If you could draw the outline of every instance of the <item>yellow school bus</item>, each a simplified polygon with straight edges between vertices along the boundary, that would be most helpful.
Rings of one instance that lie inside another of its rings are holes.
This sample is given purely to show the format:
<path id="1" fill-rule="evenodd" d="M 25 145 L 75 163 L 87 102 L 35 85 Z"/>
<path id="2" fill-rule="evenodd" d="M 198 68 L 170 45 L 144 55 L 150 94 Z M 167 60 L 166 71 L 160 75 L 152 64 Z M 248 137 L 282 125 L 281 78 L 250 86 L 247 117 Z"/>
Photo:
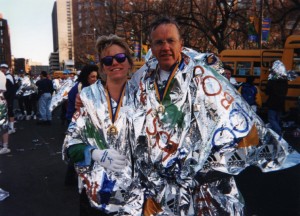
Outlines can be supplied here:
<path id="1" fill-rule="evenodd" d="M 67 73 L 66 73 L 63 71 L 54 71 L 52 75 L 53 80 L 54 79 L 59 78 L 63 78 L 71 76 L 75 76 L 76 75 L 76 71 L 71 71 Z"/>
<path id="2" fill-rule="evenodd" d="M 267 97 L 264 92 L 266 87 L 269 70 L 275 60 L 281 60 L 285 66 L 287 70 L 291 70 L 295 71 L 298 75 L 297 79 L 293 81 L 289 81 L 289 87 L 286 99 L 286 111 L 297 107 L 298 98 L 300 94 L 300 35 L 293 35 L 288 37 L 286 41 L 283 49 L 268 49 L 246 50 L 223 50 L 219 56 L 222 62 L 231 66 L 234 70 L 233 77 L 235 77 L 238 82 L 245 82 L 247 76 L 255 76 L 255 84 L 260 87 L 263 102 L 266 102 Z"/>

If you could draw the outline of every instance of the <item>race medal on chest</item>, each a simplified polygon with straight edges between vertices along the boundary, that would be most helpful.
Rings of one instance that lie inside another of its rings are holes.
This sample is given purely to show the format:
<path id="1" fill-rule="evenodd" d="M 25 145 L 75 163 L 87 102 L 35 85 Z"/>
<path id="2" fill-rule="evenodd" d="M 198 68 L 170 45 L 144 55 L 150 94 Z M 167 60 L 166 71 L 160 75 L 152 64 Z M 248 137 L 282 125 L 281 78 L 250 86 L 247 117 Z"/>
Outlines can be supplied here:
<path id="1" fill-rule="evenodd" d="M 160 104 L 157 109 L 157 112 L 163 114 L 165 111 L 165 107 L 161 104 Z"/>
<path id="2" fill-rule="evenodd" d="M 109 135 L 117 135 L 118 133 L 118 132 L 117 128 L 113 125 L 112 125 L 108 128 L 107 133 Z"/>
<path id="3" fill-rule="evenodd" d="M 166 113 L 165 112 L 165 106 L 163 105 L 162 104 L 165 97 L 167 93 L 169 88 L 170 88 L 171 84 L 172 81 L 178 68 L 179 63 L 181 60 L 181 58 L 180 58 L 176 65 L 176 66 L 170 74 L 167 80 L 167 82 L 165 86 L 162 91 L 160 91 L 158 86 L 157 79 L 154 83 L 154 86 L 156 97 L 157 98 L 159 103 L 160 103 L 158 107 L 156 108 L 156 112 L 162 114 Z M 158 68 L 155 70 L 157 70 L 156 73 L 158 73 Z"/>
<path id="4" fill-rule="evenodd" d="M 110 137 L 112 135 L 114 136 L 118 134 L 118 130 L 116 126 L 114 124 L 115 120 L 117 120 L 120 109 L 122 105 L 123 99 L 125 92 L 125 86 L 124 84 L 123 89 L 119 97 L 119 99 L 117 103 L 117 106 L 114 111 L 112 107 L 111 101 L 112 97 L 111 99 L 109 92 L 106 87 L 106 97 L 108 105 L 108 110 L 110 118 L 112 123 L 108 128 L 107 133 Z"/>

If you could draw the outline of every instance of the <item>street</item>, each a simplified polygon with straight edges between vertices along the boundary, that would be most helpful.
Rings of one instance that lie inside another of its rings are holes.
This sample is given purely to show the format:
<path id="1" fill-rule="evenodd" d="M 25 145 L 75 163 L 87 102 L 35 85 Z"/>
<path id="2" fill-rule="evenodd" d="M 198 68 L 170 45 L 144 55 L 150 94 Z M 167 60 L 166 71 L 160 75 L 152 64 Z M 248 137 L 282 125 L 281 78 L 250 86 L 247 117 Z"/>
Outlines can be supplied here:
<path id="1" fill-rule="evenodd" d="M 79 209 L 79 199 L 76 186 L 65 186 L 64 181 L 67 165 L 62 160 L 61 149 L 65 131 L 67 126 L 61 124 L 59 117 L 59 110 L 55 110 L 52 125 L 36 125 L 36 120 L 22 121 L 16 123 L 17 133 L 10 135 L 10 143 L 11 153 L 9 154 L 0 156 L 0 169 L 2 172 L 0 175 L 0 188 L 10 193 L 10 196 L 0 203 L 0 216 L 61 216 L 78 215 Z"/>
<path id="2" fill-rule="evenodd" d="M 79 198 L 76 186 L 66 186 L 64 183 L 67 166 L 62 160 L 61 149 L 65 131 L 67 126 L 61 124 L 59 117 L 60 111 L 59 109 L 54 111 L 54 113 L 52 125 L 36 125 L 36 120 L 21 121 L 16 123 L 17 132 L 10 136 L 10 143 L 11 153 L 4 155 L 0 155 L 0 188 L 10 193 L 10 196 L 0 202 L 0 216 L 75 216 L 79 215 Z M 300 215 L 300 165 L 286 170 L 269 173 L 262 173 L 256 168 L 248 168 L 236 178 L 238 186 L 242 193 L 246 202 L 248 215 L 267 216 L 293 216 Z M 299 140 L 292 140 L 297 148 L 299 149 Z"/>

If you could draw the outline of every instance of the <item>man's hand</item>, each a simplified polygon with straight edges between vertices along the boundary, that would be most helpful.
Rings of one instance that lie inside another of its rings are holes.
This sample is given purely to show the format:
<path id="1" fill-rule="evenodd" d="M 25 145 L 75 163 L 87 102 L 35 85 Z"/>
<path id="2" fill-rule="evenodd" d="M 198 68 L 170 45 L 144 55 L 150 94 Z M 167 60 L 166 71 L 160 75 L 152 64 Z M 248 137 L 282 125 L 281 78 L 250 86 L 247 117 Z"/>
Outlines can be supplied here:
<path id="1" fill-rule="evenodd" d="M 83 107 L 83 104 L 80 97 L 80 94 L 78 94 L 76 95 L 75 104 L 75 108 L 76 110 L 80 110 L 81 107 Z"/>
<path id="2" fill-rule="evenodd" d="M 107 149 L 103 150 L 95 149 L 92 153 L 92 158 L 94 161 L 98 161 L 102 166 L 110 170 L 115 172 L 122 171 L 126 165 L 126 156 L 124 155 L 122 155 L 114 149 Z"/>

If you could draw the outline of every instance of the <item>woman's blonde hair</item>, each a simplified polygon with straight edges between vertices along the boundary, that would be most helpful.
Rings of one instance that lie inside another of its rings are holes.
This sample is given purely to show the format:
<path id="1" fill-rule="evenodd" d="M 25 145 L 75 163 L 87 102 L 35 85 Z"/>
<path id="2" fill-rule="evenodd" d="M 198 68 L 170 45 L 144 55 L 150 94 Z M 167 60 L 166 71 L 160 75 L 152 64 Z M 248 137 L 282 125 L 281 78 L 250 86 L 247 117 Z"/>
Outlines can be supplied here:
<path id="1" fill-rule="evenodd" d="M 112 34 L 108 35 L 109 36 L 105 35 L 101 36 L 97 39 L 96 45 L 96 49 L 98 53 L 100 62 L 100 69 L 103 70 L 103 63 L 101 63 L 102 54 L 105 49 L 113 45 L 117 45 L 123 48 L 127 57 L 129 63 L 132 68 L 133 64 L 133 60 L 131 56 L 132 51 L 131 50 L 128 45 L 123 39 L 116 35 Z"/>

